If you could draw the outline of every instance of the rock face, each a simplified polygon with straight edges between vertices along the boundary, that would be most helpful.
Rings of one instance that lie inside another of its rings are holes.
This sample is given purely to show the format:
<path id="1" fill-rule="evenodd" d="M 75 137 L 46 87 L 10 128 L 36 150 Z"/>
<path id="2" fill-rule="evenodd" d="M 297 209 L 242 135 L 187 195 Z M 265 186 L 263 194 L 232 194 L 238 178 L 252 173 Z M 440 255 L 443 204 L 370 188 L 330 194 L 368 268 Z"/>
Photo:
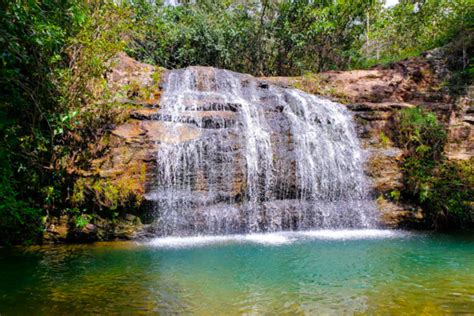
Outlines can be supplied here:
<path id="1" fill-rule="evenodd" d="M 357 133 L 368 155 L 365 171 L 370 178 L 371 194 L 378 201 L 382 223 L 389 226 L 397 226 L 420 215 L 415 206 L 393 201 L 392 196 L 396 196 L 403 188 L 400 166 L 403 151 L 391 142 L 394 114 L 402 108 L 420 106 L 434 112 L 447 127 L 449 138 L 445 153 L 452 159 L 468 159 L 473 156 L 473 123 L 472 86 L 466 98 L 454 99 L 444 84 L 450 74 L 446 66 L 446 58 L 439 49 L 419 57 L 399 62 L 386 67 L 376 67 L 370 70 L 332 71 L 308 77 L 280 78 L 260 78 L 255 85 L 263 91 L 269 90 L 272 83 L 284 87 L 295 87 L 311 93 L 321 94 L 347 105 L 354 115 Z M 205 138 L 224 130 L 232 132 L 232 127 L 239 123 L 238 102 L 228 102 L 224 104 L 219 99 L 213 100 L 210 95 L 206 100 L 188 100 L 188 106 L 198 106 L 200 110 L 181 113 L 179 122 L 172 122 L 172 116 L 159 113 L 159 101 L 141 100 L 135 102 L 141 106 L 132 112 L 130 121 L 116 128 L 113 134 L 128 139 L 124 147 L 136 146 L 134 152 L 139 161 L 147 163 L 145 189 L 149 197 L 156 189 L 156 179 L 151 171 L 156 167 L 156 155 L 160 148 L 159 144 L 173 144 Z M 242 135 L 228 132 L 229 144 L 234 144 L 232 149 L 223 149 L 222 154 L 216 158 L 231 177 L 233 181 L 222 180 L 217 202 L 241 202 L 249 185 L 246 172 L 242 167 L 243 159 L 239 152 L 239 139 Z M 293 140 L 289 129 L 291 123 L 270 118 L 277 117 L 282 109 L 269 99 L 261 103 L 275 128 L 270 141 L 278 148 L 293 150 L 292 146 L 279 146 L 278 144 L 291 144 Z M 277 152 L 272 154 L 275 161 L 280 164 L 281 177 L 288 192 L 297 192 L 297 166 L 285 160 L 289 153 Z M 151 73 L 148 65 L 137 63 L 122 56 L 126 65 L 133 64 L 134 76 L 150 86 L 150 81 L 142 75 Z M 192 176 L 196 192 L 208 192 L 207 174 L 198 172 Z M 209 77 L 210 68 L 198 67 L 201 78 L 196 78 L 198 87 L 203 90 L 211 83 Z M 243 86 L 250 84 L 254 78 L 242 76 L 241 81 Z M 271 202 L 267 209 L 271 212 L 279 202 Z M 159 88 L 165 84 L 169 74 L 164 74 Z M 228 218 L 235 216 L 235 210 L 229 209 Z M 216 212 L 222 205 L 215 203 Z M 287 206 L 289 219 L 292 211 Z"/>
<path id="2" fill-rule="evenodd" d="M 383 215 L 382 222 L 389 226 L 400 226 L 406 221 L 418 220 L 419 214 L 414 206 L 391 201 L 387 197 L 400 191 L 403 187 L 401 176 L 400 163 L 403 151 L 394 146 L 390 139 L 393 134 L 393 123 L 394 115 L 400 108 L 419 106 L 435 113 L 440 121 L 445 124 L 448 132 L 448 140 L 445 150 L 448 159 L 469 159 L 474 156 L 474 108 L 473 103 L 474 87 L 469 87 L 467 95 L 459 98 L 453 97 L 445 83 L 450 79 L 450 73 L 447 67 L 447 58 L 442 50 L 438 49 L 426 53 L 422 56 L 391 64 L 387 67 L 379 66 L 369 70 L 342 71 L 332 71 L 308 77 L 299 77 L 285 78 L 279 77 L 265 78 L 271 82 L 284 86 L 293 86 L 312 93 L 323 94 L 334 100 L 345 103 L 349 109 L 353 111 L 357 125 L 358 134 L 369 154 L 366 170 L 372 181 L 372 194 L 379 197 L 379 208 Z"/>
<path id="3" fill-rule="evenodd" d="M 123 111 L 129 117 L 124 123 L 113 128 L 107 140 L 109 150 L 99 159 L 93 161 L 91 173 L 97 175 L 102 179 L 109 181 L 120 190 L 132 196 L 136 196 L 139 204 L 145 192 L 147 172 L 154 160 L 152 153 L 156 137 L 161 134 L 156 132 L 159 127 L 152 122 L 141 119 L 149 113 L 153 113 L 159 106 L 159 100 L 161 92 L 160 86 L 162 69 L 138 62 L 124 54 L 120 54 L 111 61 L 111 69 L 107 76 L 107 82 L 114 96 L 112 101 L 123 105 Z"/>
<path id="4" fill-rule="evenodd" d="M 123 118 L 123 123 L 116 126 L 110 126 L 104 127 L 110 131 L 99 144 L 91 144 L 91 146 L 101 147 L 102 155 L 90 162 L 90 169 L 77 171 L 77 178 L 72 196 L 73 203 L 77 200 L 84 201 L 99 211 L 103 208 L 109 212 L 105 214 L 96 214 L 90 219 L 90 223 L 80 230 L 75 227 L 75 219 L 64 216 L 57 218 L 50 218 L 46 225 L 44 240 L 48 242 L 92 241 L 135 238 L 144 232 L 144 227 L 139 216 L 146 220 L 146 212 L 142 212 L 140 207 L 145 204 L 143 200 L 150 174 L 148 170 L 154 168 L 155 163 L 154 148 L 157 137 L 170 137 L 161 133 L 159 124 L 143 119 L 148 113 L 156 111 L 159 106 L 161 74 L 164 70 L 153 66 L 137 62 L 124 54 L 120 54 L 110 62 L 110 71 L 106 74 L 111 99 L 106 101 L 118 107 L 118 112 Z"/>
<path id="5" fill-rule="evenodd" d="M 318 228 L 368 227 L 374 218 L 370 213 L 372 208 L 366 194 L 360 146 L 350 112 L 343 105 L 293 89 L 281 88 L 251 76 L 209 67 L 189 67 L 185 69 L 171 71 L 164 76 L 164 90 L 159 107 L 155 113 L 147 112 L 139 117 L 155 126 L 156 160 L 156 182 L 149 183 L 146 198 L 155 204 L 157 222 L 157 233 L 167 235 L 202 234 L 221 234 Z"/>
<path id="6" fill-rule="evenodd" d="M 43 241 L 48 243 L 81 242 L 91 242 L 104 240 L 125 239 L 125 240 L 134 239 L 146 234 L 146 226 L 142 224 L 140 218 L 130 214 L 118 218 L 112 219 L 103 218 L 96 216 L 88 223 L 81 228 L 76 227 L 74 219 L 64 215 L 63 216 L 50 218 L 43 236 Z"/>
<path id="7" fill-rule="evenodd" d="M 392 197 L 403 189 L 402 176 L 400 167 L 403 151 L 391 142 L 394 115 L 400 108 L 421 106 L 435 112 L 448 129 L 447 156 L 451 159 L 470 159 L 474 154 L 474 107 L 473 102 L 474 88 L 470 87 L 466 96 L 454 99 L 443 83 L 450 77 L 442 51 L 432 51 L 423 56 L 368 70 L 343 71 L 331 71 L 312 76 L 259 78 L 243 75 L 239 78 L 241 87 L 254 85 L 262 97 L 258 102 L 271 126 L 269 140 L 278 150 L 269 154 L 268 164 L 278 171 L 273 194 L 275 198 L 263 203 L 262 208 L 276 220 L 272 223 L 260 218 L 259 224 L 285 229 L 297 229 L 299 211 L 306 207 L 296 200 L 301 194 L 301 185 L 298 181 L 298 165 L 290 158 L 295 152 L 295 135 L 287 118 L 282 118 L 283 108 L 265 92 L 279 87 L 294 87 L 310 93 L 322 95 L 346 105 L 353 115 L 357 134 L 367 154 L 365 173 L 370 179 L 370 190 L 379 207 L 381 223 L 395 228 L 407 220 L 416 220 L 420 215 L 415 206 L 395 201 Z M 96 188 L 103 188 L 94 194 L 104 207 L 116 207 L 114 199 L 130 200 L 134 203 L 123 206 L 132 209 L 141 204 L 140 217 L 146 221 L 157 198 L 157 190 L 161 186 L 155 172 L 160 165 L 159 156 L 167 157 L 165 149 L 176 144 L 192 143 L 204 139 L 212 140 L 217 135 L 226 141 L 215 145 L 222 147 L 209 158 L 215 162 L 212 168 L 185 175 L 192 183 L 197 213 L 206 215 L 189 219 L 197 225 L 207 225 L 219 216 L 227 217 L 229 226 L 240 225 L 241 209 L 251 186 L 265 196 L 270 190 L 265 191 L 265 182 L 249 184 L 248 171 L 244 166 L 242 135 L 235 127 L 242 123 L 241 104 L 230 100 L 224 101 L 211 93 L 205 98 L 188 98 L 181 103 L 191 109 L 180 113 L 178 123 L 171 114 L 160 111 L 160 100 L 169 75 L 165 70 L 140 63 L 121 53 L 112 63 L 107 79 L 112 90 L 117 92 L 113 101 L 123 105 L 127 119 L 123 123 L 112 127 L 107 140 L 107 150 L 101 158 L 93 161 L 91 170 L 84 172 L 84 181 L 91 181 Z M 123 216 L 114 221 L 98 218 L 79 231 L 73 229 L 72 220 L 63 217 L 51 220 L 47 228 L 46 239 L 51 241 L 80 240 L 105 240 L 119 238 L 133 238 L 153 229 L 142 225 L 139 217 Z M 212 82 L 210 73 L 212 68 L 196 67 L 199 76 L 196 80 L 197 90 L 205 90 Z M 214 177 L 218 187 L 209 188 L 209 177 Z M 190 161 L 203 158 L 187 156 Z M 265 147 L 257 147 L 261 152 Z"/>
<path id="8" fill-rule="evenodd" d="M 450 159 L 456 159 L 467 160 L 474 156 L 474 86 L 468 86 L 467 94 L 459 99 L 455 102 L 453 111 L 450 113 L 448 135 L 448 143 L 446 149 L 447 154 Z"/>

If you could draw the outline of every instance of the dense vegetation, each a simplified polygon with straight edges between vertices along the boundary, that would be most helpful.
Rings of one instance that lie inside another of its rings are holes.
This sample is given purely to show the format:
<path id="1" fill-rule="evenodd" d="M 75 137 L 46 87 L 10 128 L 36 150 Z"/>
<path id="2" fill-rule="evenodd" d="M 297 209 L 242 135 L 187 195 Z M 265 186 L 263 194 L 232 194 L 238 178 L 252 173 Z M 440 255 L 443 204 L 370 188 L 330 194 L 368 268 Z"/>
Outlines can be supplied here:
<path id="1" fill-rule="evenodd" d="M 191 2 L 174 7 L 157 2 L 141 0 L 137 1 L 54 0 L 34 1 L 11 0 L 0 3 L 0 244 L 36 239 L 41 232 L 42 224 L 49 215 L 65 214 L 77 215 L 79 226 L 91 211 L 74 206 L 72 195 L 77 171 L 87 165 L 101 150 L 91 145 L 107 134 L 106 127 L 121 120 L 119 108 L 107 101 L 108 92 L 104 77 L 110 57 L 123 50 L 140 60 L 168 68 L 181 67 L 194 64 L 215 66 L 258 75 L 296 75 L 330 69 L 345 69 L 400 59 L 449 42 L 455 42 L 460 53 L 461 70 L 466 74 L 471 71 L 469 49 L 472 44 L 473 11 L 469 0 L 403 0 L 396 6 L 387 9 L 380 0 L 294 1 L 224 1 L 212 0 Z M 406 169 L 415 168 L 412 164 L 422 164 L 428 175 L 435 171 L 440 181 L 428 184 L 447 191 L 440 196 L 425 197 L 426 180 L 422 177 L 407 182 L 423 203 L 436 203 L 457 190 L 456 181 L 446 185 L 454 171 L 449 167 L 437 168 L 440 144 L 427 151 L 430 159 L 416 156 L 416 162 L 407 160 Z M 462 207 L 454 201 L 448 207 L 440 206 L 443 211 L 461 212 Z M 411 148 L 416 145 L 408 142 Z"/>
<path id="2" fill-rule="evenodd" d="M 297 75 L 331 69 L 342 69 L 371 65 L 377 63 L 398 60 L 444 44 L 455 39 L 460 39 L 461 49 L 467 49 L 469 42 L 467 29 L 472 28 L 472 9 L 467 0 L 403 0 L 393 8 L 385 8 L 383 1 L 374 0 L 330 1 L 199 1 L 177 7 L 161 6 L 143 0 L 135 2 L 132 8 L 140 25 L 141 36 L 133 41 L 128 50 L 134 57 L 169 68 L 181 67 L 195 64 L 215 66 L 258 75 Z"/>
<path id="3" fill-rule="evenodd" d="M 10 1 L 2 3 L 0 10 L 0 41 L 2 49 L 0 56 L 0 136 L 0 243 L 37 238 L 42 223 L 49 214 L 61 212 L 78 213 L 77 209 L 71 208 L 70 194 L 74 176 L 74 169 L 87 162 L 92 154 L 88 144 L 101 136 L 103 127 L 113 119 L 109 104 L 97 104 L 98 96 L 105 93 L 104 73 L 108 59 L 125 48 L 126 36 L 131 30 L 128 10 L 111 4 L 87 3 L 78 3 L 74 1 Z"/>
<path id="4" fill-rule="evenodd" d="M 474 157 L 469 161 L 459 162 L 447 160 L 444 156 L 443 151 L 447 136 L 443 126 L 438 121 L 434 114 L 426 112 L 420 108 L 409 108 L 401 111 L 397 118 L 397 140 L 400 146 L 405 147 L 406 151 L 402 166 L 405 184 L 404 196 L 413 199 L 424 207 L 427 224 L 444 229 L 468 226 L 474 222 L 474 210 L 471 204 L 474 199 Z"/>

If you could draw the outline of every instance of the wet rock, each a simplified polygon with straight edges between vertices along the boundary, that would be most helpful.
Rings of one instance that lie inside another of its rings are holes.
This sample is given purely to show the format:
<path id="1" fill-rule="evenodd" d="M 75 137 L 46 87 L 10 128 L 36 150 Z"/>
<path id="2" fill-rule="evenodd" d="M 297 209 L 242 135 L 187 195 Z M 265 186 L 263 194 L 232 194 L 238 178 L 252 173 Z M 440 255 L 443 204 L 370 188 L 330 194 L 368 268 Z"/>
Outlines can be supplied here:
<path id="1" fill-rule="evenodd" d="M 75 225 L 70 225 L 68 235 L 67 241 L 70 242 L 94 242 L 99 240 L 98 232 L 99 230 L 97 226 L 91 223 L 88 223 L 81 229 L 73 226 Z"/>
<path id="2" fill-rule="evenodd" d="M 377 204 L 380 211 L 380 224 L 385 227 L 392 228 L 423 228 L 424 213 L 420 207 L 413 204 L 400 202 L 396 202 L 382 196 L 377 199 Z"/>
<path id="3" fill-rule="evenodd" d="M 48 243 L 49 242 L 64 242 L 68 239 L 69 225 L 69 218 L 65 215 L 60 215 L 62 216 L 48 218 L 48 220 L 45 225 L 45 230 L 43 234 L 43 241 Z"/>
<path id="4" fill-rule="evenodd" d="M 87 224 L 86 224 L 84 228 L 80 230 L 79 236 L 76 238 L 79 240 L 90 241 L 94 241 L 98 240 L 98 235 L 97 237 L 98 232 L 98 228 L 96 225 L 89 223 Z"/>
<path id="5" fill-rule="evenodd" d="M 330 71 L 310 77 L 278 77 L 257 79 L 241 74 L 241 85 L 244 90 L 255 84 L 258 96 L 256 100 L 271 126 L 270 140 L 275 150 L 271 154 L 274 169 L 278 170 L 272 184 L 276 193 L 271 197 L 278 200 L 296 200 L 300 192 L 295 161 L 295 135 L 284 115 L 286 108 L 270 91 L 274 84 L 284 87 L 296 87 L 311 93 L 323 95 L 345 104 L 353 112 L 357 131 L 368 154 L 366 173 L 371 179 L 372 194 L 377 197 L 403 188 L 400 166 L 402 150 L 390 144 L 382 144 L 381 134 L 390 139 L 394 114 L 402 108 L 421 106 L 436 113 L 442 122 L 448 126 L 448 142 L 446 150 L 449 159 L 468 159 L 474 155 L 474 134 L 473 127 L 474 107 L 472 103 L 474 88 L 470 88 L 466 97 L 455 102 L 440 82 L 449 76 L 442 51 L 433 51 L 423 56 L 402 61 L 386 67 L 377 67 L 368 70 L 340 71 Z M 183 194 L 179 200 L 207 207 L 241 202 L 249 185 L 246 180 L 247 171 L 242 150 L 241 136 L 236 130 L 244 123 L 239 117 L 243 105 L 236 100 L 228 100 L 216 93 L 208 93 L 203 99 L 184 95 L 181 101 L 185 109 L 177 119 L 168 113 L 160 112 L 160 102 L 162 83 L 168 80 L 169 73 L 164 71 L 158 84 L 153 78 L 156 68 L 133 60 L 122 53 L 114 62 L 115 66 L 107 76 L 111 88 L 119 90 L 123 87 L 138 84 L 139 93 L 120 100 L 132 106 L 129 120 L 112 128 L 109 143 L 110 150 L 101 158 L 92 162 L 92 169 L 87 173 L 115 183 L 129 183 L 134 194 L 150 199 L 155 199 L 159 192 L 155 171 L 157 167 L 157 153 L 168 145 L 189 143 L 201 140 L 203 154 L 207 154 L 206 143 L 210 140 L 223 139 L 209 159 L 209 167 L 184 175 L 194 190 L 194 195 L 190 197 Z M 99 240 L 111 238 L 135 238 L 140 232 L 132 227 L 143 227 L 135 220 L 121 220 L 114 225 L 108 221 L 95 223 Z M 384 221 L 391 226 L 395 226 L 414 209 L 410 206 L 389 202 L 380 207 Z M 219 83 L 215 78 L 216 69 L 205 67 L 197 67 L 197 90 L 205 92 L 213 91 Z M 62 225 L 52 227 L 48 235 L 58 239 L 65 239 Z M 240 217 L 240 205 L 227 210 L 232 218 Z M 291 227 L 293 213 L 289 206 L 284 225 Z M 218 189 L 208 187 L 210 177 L 217 183 Z M 268 205 L 268 212 L 287 204 L 282 202 L 277 206 Z M 207 217 L 202 215 L 195 225 L 203 225 Z M 219 210 L 213 208 L 212 214 L 216 215 Z"/>
<path id="6" fill-rule="evenodd" d="M 403 188 L 403 178 L 400 164 L 401 164 L 403 153 L 401 149 L 393 147 L 389 148 L 378 148 L 372 147 L 370 151 L 368 160 L 366 164 L 366 173 L 371 178 L 372 196 L 377 196 L 395 191 L 401 191 Z"/>
<path id="7" fill-rule="evenodd" d="M 448 141 L 445 150 L 449 159 L 460 160 L 468 160 L 474 156 L 474 85 L 470 85 L 467 90 L 467 94 L 457 100 L 453 107 L 453 111 L 450 115 L 448 129 Z"/>
<path id="8" fill-rule="evenodd" d="M 393 191 L 403 190 L 402 175 L 400 167 L 402 150 L 388 146 L 381 141 L 388 139 L 393 135 L 393 117 L 402 108 L 418 106 L 435 113 L 440 121 L 446 125 L 448 132 L 448 140 L 445 150 L 448 158 L 467 160 L 474 156 L 474 86 L 468 87 L 466 95 L 457 99 L 453 97 L 443 83 L 450 78 L 451 74 L 447 66 L 448 57 L 445 49 L 435 49 L 417 57 L 390 64 L 389 67 L 378 66 L 368 70 L 340 71 L 330 71 L 312 76 L 298 77 L 277 77 L 265 78 L 266 81 L 285 87 L 295 87 L 311 93 L 320 94 L 345 104 L 353 112 L 357 127 L 357 132 L 368 152 L 368 159 L 365 172 L 370 176 L 373 196 L 388 195 Z M 419 212 L 414 210 L 413 206 L 388 201 L 379 207 L 383 222 L 390 226 L 402 225 L 410 221 L 419 223 Z"/>
<path id="9" fill-rule="evenodd" d="M 143 233 L 144 227 L 139 217 L 135 216 L 136 215 L 127 214 L 123 219 L 115 220 L 113 224 L 114 230 L 114 236 L 119 239 L 126 239 L 128 240 L 137 238 Z"/>
<path id="10" fill-rule="evenodd" d="M 118 240 L 127 240 L 139 238 L 145 233 L 145 227 L 138 216 L 130 214 L 126 214 L 112 219 L 108 218 L 104 218 L 94 214 L 92 221 L 80 229 L 74 226 L 74 219 L 64 215 L 58 218 L 55 217 L 49 220 L 46 226 L 43 241 L 49 243 L 92 242 L 99 241 Z"/>

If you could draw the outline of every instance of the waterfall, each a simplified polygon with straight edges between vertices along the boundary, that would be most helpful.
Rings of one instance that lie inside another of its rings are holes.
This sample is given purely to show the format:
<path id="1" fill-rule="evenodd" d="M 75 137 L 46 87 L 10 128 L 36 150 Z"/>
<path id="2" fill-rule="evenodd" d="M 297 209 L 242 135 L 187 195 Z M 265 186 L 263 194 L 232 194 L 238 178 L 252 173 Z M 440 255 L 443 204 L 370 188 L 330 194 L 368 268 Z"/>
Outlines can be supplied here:
<path id="1" fill-rule="evenodd" d="M 366 195 L 367 187 L 362 167 L 363 158 L 350 113 L 340 104 L 297 90 L 274 86 L 250 76 L 208 67 L 189 67 L 168 72 L 165 79 L 164 91 L 156 117 L 160 125 L 160 131 L 166 134 L 157 145 L 156 179 L 146 196 L 155 204 L 156 228 L 160 235 L 222 234 L 327 228 L 371 227 L 375 224 L 374 207 Z"/>

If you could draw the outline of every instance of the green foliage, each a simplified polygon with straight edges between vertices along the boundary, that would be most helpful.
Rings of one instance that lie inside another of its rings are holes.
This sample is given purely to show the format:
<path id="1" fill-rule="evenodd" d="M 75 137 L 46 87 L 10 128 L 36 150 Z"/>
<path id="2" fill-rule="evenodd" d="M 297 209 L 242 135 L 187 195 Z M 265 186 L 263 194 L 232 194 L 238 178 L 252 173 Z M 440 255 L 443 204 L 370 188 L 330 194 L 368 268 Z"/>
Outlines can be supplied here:
<path id="1" fill-rule="evenodd" d="M 385 148 L 390 146 L 391 142 L 390 138 L 387 136 L 386 136 L 384 132 L 381 132 L 379 135 L 379 137 L 380 145 Z"/>
<path id="2" fill-rule="evenodd" d="M 403 146 L 410 152 L 416 154 L 416 158 L 428 161 L 429 160 L 440 160 L 446 139 L 446 134 L 442 126 L 437 120 L 435 114 L 425 111 L 419 107 L 414 108 L 408 108 L 400 111 L 398 119 L 398 136 L 399 145 Z"/>
<path id="3" fill-rule="evenodd" d="M 13 176 L 13 172 L 8 169 L 9 165 L 4 165 L 0 170 L 0 240 L 0 244 L 9 244 L 16 243 L 20 241 L 36 241 L 41 233 L 40 224 L 41 226 L 41 210 L 30 206 L 31 204 L 26 201 L 19 199 L 17 188 L 18 183 Z M 6 161 L 0 158 L 0 160 L 3 164 Z"/>
<path id="4" fill-rule="evenodd" d="M 390 8 L 370 12 L 370 16 L 366 22 L 365 42 L 359 51 L 354 53 L 353 67 L 368 67 L 378 64 L 384 64 L 418 55 L 427 50 L 444 45 L 458 39 L 461 43 L 460 51 L 468 49 L 468 45 L 472 47 L 472 41 L 474 14 L 474 8 L 471 0 L 401 0 L 398 4 Z M 467 65 L 462 65 L 463 70 Z"/>
<path id="5" fill-rule="evenodd" d="M 131 27 L 127 6 L 117 5 L 112 1 L 29 1 L 13 0 L 0 3 L 0 176 L 0 209 L 1 223 L 0 244 L 30 239 L 41 233 L 42 217 L 60 212 L 68 206 L 68 193 L 73 180 L 74 165 L 90 156 L 88 144 L 98 128 L 110 123 L 116 116 L 110 114 L 111 105 L 98 106 L 98 99 L 107 95 L 104 89 L 104 75 L 109 58 L 125 47 Z"/>
<path id="6" fill-rule="evenodd" d="M 438 211 L 435 215 L 435 222 L 448 221 L 448 224 L 454 224 L 454 227 L 471 224 L 474 222 L 474 212 L 473 208 L 474 194 L 474 158 L 469 159 L 471 160 L 458 162 L 445 162 L 436 170 L 434 179 L 433 188 L 434 194 L 429 194 L 428 197 L 433 205 L 437 206 L 434 211 Z M 449 221 L 454 221 L 454 223 L 449 223 Z"/>
<path id="7" fill-rule="evenodd" d="M 68 109 L 75 107 L 82 107 L 102 97 L 106 90 L 104 75 L 109 65 L 109 60 L 119 52 L 123 51 L 133 33 L 133 26 L 130 12 L 127 6 L 121 6 L 109 1 L 99 2 L 84 7 L 84 13 L 86 17 L 75 35 L 69 38 L 66 42 L 67 46 L 63 48 L 68 57 L 69 67 L 62 68 L 56 75 L 61 92 L 61 98 L 66 104 Z"/>
<path id="8" fill-rule="evenodd" d="M 68 38 L 80 24 L 81 6 L 73 2 L 65 1 L 27 1 L 13 0 L 0 3 L 0 153 L 1 161 L 0 172 L 2 176 L 0 205 L 2 233 L 0 243 L 17 242 L 22 238 L 29 239 L 37 234 L 40 229 L 41 208 L 46 212 L 54 205 L 57 196 L 53 187 L 61 185 L 61 172 L 54 169 L 53 151 L 55 131 L 60 132 L 65 120 L 55 119 L 62 111 L 57 97 L 59 93 L 53 79 L 56 68 L 66 61 L 62 50 Z"/>
<path id="9" fill-rule="evenodd" d="M 90 222 L 93 218 L 93 216 L 89 214 L 85 214 L 84 213 L 76 215 L 74 222 L 75 227 L 81 230 L 88 224 L 90 223 Z"/>
<path id="10" fill-rule="evenodd" d="M 382 0 L 330 1 L 245 1 L 235 2 L 218 0 L 187 2 L 175 7 L 142 0 L 130 2 L 135 15 L 135 24 L 140 25 L 138 34 L 129 47 L 129 53 L 138 59 L 168 68 L 179 68 L 191 65 L 214 66 L 257 75 L 299 75 L 309 72 L 352 67 L 362 68 L 391 62 L 417 55 L 427 50 L 458 39 L 460 44 L 459 50 L 465 53 L 472 47 L 474 12 L 469 0 L 402 0 L 395 6 L 386 9 Z M 468 56 L 460 56 L 464 63 L 461 69 L 466 69 L 469 63 Z"/>
<path id="11" fill-rule="evenodd" d="M 399 201 L 400 200 L 401 192 L 398 190 L 392 190 L 390 193 L 390 195 L 391 199 L 395 201 Z"/>
<path id="12" fill-rule="evenodd" d="M 85 18 L 74 36 L 69 37 L 63 50 L 67 56 L 68 66 L 60 68 L 55 74 L 55 83 L 59 90 L 60 105 L 65 109 L 65 113 L 59 116 L 59 122 L 68 124 L 60 124 L 63 134 L 56 138 L 54 153 L 60 168 L 68 170 L 73 172 L 78 169 L 87 169 L 91 161 L 99 155 L 105 149 L 100 146 L 90 146 L 91 143 L 99 144 L 105 133 L 104 127 L 117 123 L 122 119 L 120 108 L 110 101 L 110 94 L 104 77 L 113 57 L 125 48 L 129 39 L 134 32 L 130 11 L 127 6 L 119 5 L 112 1 L 95 1 L 84 7 Z"/>
<path id="13" fill-rule="evenodd" d="M 420 108 L 409 108 L 400 111 L 398 118 L 398 125 L 399 131 L 397 138 L 399 145 L 404 146 L 406 151 L 402 167 L 404 175 L 405 189 L 404 196 L 416 199 L 424 208 L 428 223 L 439 228 L 459 227 L 465 225 L 471 225 L 474 219 L 473 214 L 472 201 L 474 201 L 474 180 L 473 173 L 474 159 L 463 163 L 448 161 L 443 155 L 443 150 L 446 139 L 446 134 L 443 127 L 432 113 L 425 112 Z"/>
<path id="14" fill-rule="evenodd" d="M 143 196 L 142 192 L 144 185 L 146 174 L 145 164 L 141 164 L 136 166 L 132 166 L 127 170 L 130 174 L 125 176 L 109 179 L 89 177 L 78 178 L 75 183 L 71 198 L 71 202 L 75 208 L 83 207 L 87 207 L 105 217 L 109 217 L 115 213 L 115 211 L 130 210 L 134 209 L 140 206 Z M 134 171 L 138 174 L 132 175 Z"/>
<path id="15" fill-rule="evenodd" d="M 358 0 L 354 1 L 247 1 L 237 2 L 213 0 L 191 2 L 175 7 L 165 6 L 147 1 L 132 1 L 132 7 L 136 14 L 136 23 L 140 25 L 140 36 L 135 39 L 129 49 L 129 53 L 138 59 L 168 68 L 177 68 L 195 64 L 213 66 L 259 75 L 299 75 L 308 71 L 315 72 L 322 70 L 344 67 L 350 59 L 348 52 L 359 44 L 358 38 L 364 31 L 365 11 L 381 5 L 379 1 Z"/>

